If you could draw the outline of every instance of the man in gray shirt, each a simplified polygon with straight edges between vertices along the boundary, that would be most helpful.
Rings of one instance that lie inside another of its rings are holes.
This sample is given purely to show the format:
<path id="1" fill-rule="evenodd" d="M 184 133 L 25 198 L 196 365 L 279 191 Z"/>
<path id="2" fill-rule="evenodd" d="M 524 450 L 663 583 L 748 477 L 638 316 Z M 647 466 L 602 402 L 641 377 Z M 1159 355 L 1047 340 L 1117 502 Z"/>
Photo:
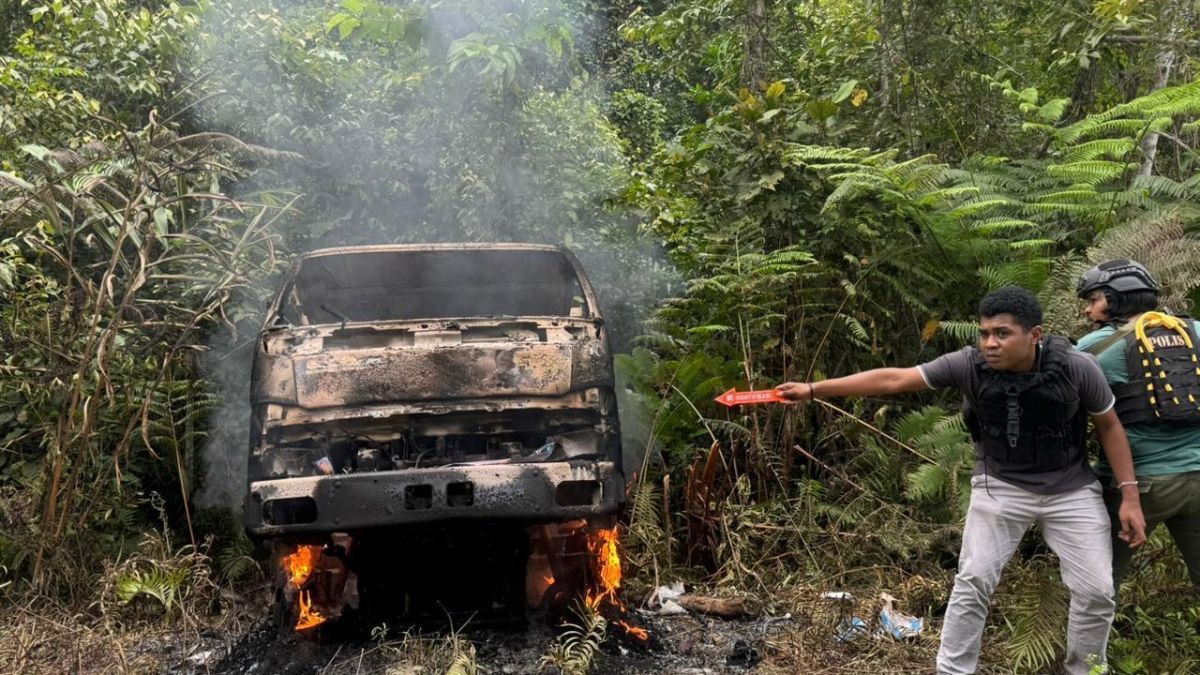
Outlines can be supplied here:
<path id="1" fill-rule="evenodd" d="M 1081 675 L 1105 661 L 1108 635 L 1115 608 L 1112 585 L 1110 523 L 1101 495 L 1101 487 L 1087 460 L 1084 437 L 1089 416 L 1093 422 L 1123 499 L 1119 512 L 1120 538 L 1134 548 L 1145 541 L 1144 525 L 1128 442 L 1113 409 L 1114 398 L 1094 358 L 1071 349 L 1065 338 L 1042 334 L 1042 311 L 1035 297 L 1023 288 L 1007 287 L 986 295 L 979 305 L 979 343 L 913 368 L 882 368 L 813 383 L 787 382 L 776 387 L 785 399 L 795 403 L 820 397 L 879 395 L 952 387 L 964 393 L 964 414 L 975 445 L 977 458 L 956 579 L 945 616 L 937 660 L 938 674 L 975 673 L 990 600 L 1002 570 L 1031 524 L 1037 524 L 1061 562 L 1062 577 L 1071 595 L 1064 670 Z"/>

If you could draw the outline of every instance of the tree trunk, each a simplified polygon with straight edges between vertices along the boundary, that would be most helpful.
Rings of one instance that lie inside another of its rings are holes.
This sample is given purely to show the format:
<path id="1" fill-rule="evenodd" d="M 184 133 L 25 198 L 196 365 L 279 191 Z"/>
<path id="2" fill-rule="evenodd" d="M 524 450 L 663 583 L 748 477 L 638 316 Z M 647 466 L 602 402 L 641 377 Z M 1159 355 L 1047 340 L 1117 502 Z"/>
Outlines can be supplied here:
<path id="1" fill-rule="evenodd" d="M 741 79 L 743 86 L 754 92 L 760 92 L 767 77 L 767 52 L 769 47 L 767 37 L 767 33 L 769 13 L 773 0 L 749 0 L 747 7 L 744 47 L 745 56 L 742 64 Z"/>
<path id="2" fill-rule="evenodd" d="M 1155 77 L 1150 92 L 1159 90 L 1167 86 L 1177 60 L 1176 43 L 1181 37 L 1185 18 L 1180 2 L 1169 3 L 1163 14 L 1164 23 L 1162 25 L 1168 26 L 1167 32 L 1164 36 L 1155 60 Z M 1144 177 L 1152 174 L 1157 154 L 1157 148 L 1160 135 L 1158 131 L 1149 131 L 1142 140 L 1141 147 L 1144 161 L 1138 172 L 1139 176 Z"/>
<path id="3" fill-rule="evenodd" d="M 880 0 L 878 17 L 879 21 L 878 27 L 879 37 L 878 45 L 879 71 L 878 96 L 880 105 L 884 110 L 888 109 L 891 102 L 891 81 L 898 58 L 893 33 L 892 21 L 894 12 L 898 11 L 897 3 L 891 3 L 887 0 Z"/>

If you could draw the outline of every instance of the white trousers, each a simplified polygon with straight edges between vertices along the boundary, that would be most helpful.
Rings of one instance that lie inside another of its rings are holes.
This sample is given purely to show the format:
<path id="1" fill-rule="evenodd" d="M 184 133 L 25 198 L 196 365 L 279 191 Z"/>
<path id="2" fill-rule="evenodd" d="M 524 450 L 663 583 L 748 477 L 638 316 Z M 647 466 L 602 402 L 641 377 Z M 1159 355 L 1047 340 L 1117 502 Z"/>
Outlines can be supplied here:
<path id="1" fill-rule="evenodd" d="M 975 476 L 963 537 L 959 566 L 945 617 L 937 660 L 937 674 L 954 675 L 975 673 L 991 597 L 1005 566 L 1029 527 L 1036 522 L 1047 543 L 1060 559 L 1062 579 L 1071 593 L 1064 671 L 1071 675 L 1087 675 L 1092 665 L 1106 663 L 1107 642 L 1114 611 L 1110 523 L 1102 498 L 1102 491 L 1098 481 L 1069 492 L 1052 495 L 1034 494 L 991 477 Z"/>

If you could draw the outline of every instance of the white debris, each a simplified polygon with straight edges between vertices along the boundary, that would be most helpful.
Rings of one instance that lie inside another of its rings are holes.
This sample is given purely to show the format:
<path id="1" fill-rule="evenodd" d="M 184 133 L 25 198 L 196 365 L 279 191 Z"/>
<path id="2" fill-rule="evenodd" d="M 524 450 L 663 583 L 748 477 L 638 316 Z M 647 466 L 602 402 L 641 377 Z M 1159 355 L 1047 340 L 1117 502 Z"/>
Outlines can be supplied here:
<path id="1" fill-rule="evenodd" d="M 662 603 L 660 608 L 656 613 L 660 615 L 674 615 L 687 613 L 687 610 L 679 604 L 673 600 L 667 600 Z"/>
<path id="2" fill-rule="evenodd" d="M 214 650 L 207 650 L 193 654 L 188 657 L 186 661 L 194 663 L 199 665 L 207 663 L 214 653 Z"/>
<path id="3" fill-rule="evenodd" d="M 685 588 L 683 582 L 677 581 L 667 585 L 659 586 L 651 595 L 648 602 L 649 607 L 658 609 L 655 613 L 661 615 L 687 614 L 687 610 L 675 600 L 685 594 Z"/>

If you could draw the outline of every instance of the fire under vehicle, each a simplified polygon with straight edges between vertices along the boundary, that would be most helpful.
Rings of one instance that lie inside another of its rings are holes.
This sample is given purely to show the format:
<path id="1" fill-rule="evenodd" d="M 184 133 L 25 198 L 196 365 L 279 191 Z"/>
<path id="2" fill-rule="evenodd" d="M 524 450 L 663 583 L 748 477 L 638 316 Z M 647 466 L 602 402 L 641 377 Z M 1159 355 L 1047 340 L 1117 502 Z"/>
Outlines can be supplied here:
<path id="1" fill-rule="evenodd" d="M 593 290 L 574 255 L 558 247 L 520 244 L 370 245 L 320 250 L 302 256 L 282 282 L 257 342 L 252 375 L 252 410 L 245 525 L 251 535 L 274 548 L 280 618 L 303 630 L 361 605 L 406 613 L 476 611 L 482 603 L 515 617 L 567 590 L 554 581 L 572 577 L 572 556 L 587 556 L 586 530 L 612 525 L 625 494 L 613 374 L 606 330 Z"/>

